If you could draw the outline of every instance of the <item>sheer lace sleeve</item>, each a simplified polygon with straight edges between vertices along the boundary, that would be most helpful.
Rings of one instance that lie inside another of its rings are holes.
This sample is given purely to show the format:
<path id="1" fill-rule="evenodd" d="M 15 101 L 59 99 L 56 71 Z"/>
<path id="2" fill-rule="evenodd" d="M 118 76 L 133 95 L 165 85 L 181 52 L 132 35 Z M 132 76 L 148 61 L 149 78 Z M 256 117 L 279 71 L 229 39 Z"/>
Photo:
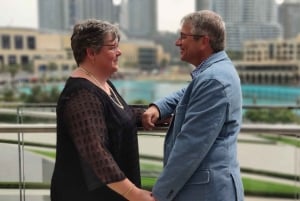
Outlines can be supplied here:
<path id="1" fill-rule="evenodd" d="M 123 180 L 125 176 L 116 163 L 108 149 L 108 136 L 104 113 L 103 105 L 97 96 L 86 90 L 83 89 L 73 93 L 65 107 L 64 114 L 68 129 L 71 137 L 83 161 L 90 165 L 91 168 L 100 180 L 105 184 Z"/>
<path id="2" fill-rule="evenodd" d="M 138 127 L 141 127 L 142 125 L 142 116 L 145 111 L 147 108 L 146 106 L 140 105 L 134 105 L 130 106 L 130 107 L 134 114 L 136 118 L 136 123 Z"/>

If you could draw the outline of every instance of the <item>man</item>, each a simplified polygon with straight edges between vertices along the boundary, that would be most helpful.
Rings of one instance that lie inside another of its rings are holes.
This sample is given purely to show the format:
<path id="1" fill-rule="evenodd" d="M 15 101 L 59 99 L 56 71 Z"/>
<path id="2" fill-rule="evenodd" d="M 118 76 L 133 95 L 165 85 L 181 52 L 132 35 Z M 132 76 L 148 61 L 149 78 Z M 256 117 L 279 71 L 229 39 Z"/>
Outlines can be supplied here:
<path id="1" fill-rule="evenodd" d="M 242 115 L 242 98 L 240 80 L 234 67 L 224 50 L 225 38 L 225 24 L 219 15 L 211 11 L 205 10 L 186 15 L 182 20 L 180 35 L 175 44 L 180 48 L 181 60 L 196 66 L 191 74 L 192 80 L 187 87 L 151 104 L 143 116 L 143 124 L 146 129 L 152 129 L 158 120 L 162 120 L 174 115 L 165 139 L 164 156 L 164 168 L 153 189 L 153 196 L 159 201 L 244 201 L 243 188 L 237 156 L 237 136 L 240 130 Z"/>

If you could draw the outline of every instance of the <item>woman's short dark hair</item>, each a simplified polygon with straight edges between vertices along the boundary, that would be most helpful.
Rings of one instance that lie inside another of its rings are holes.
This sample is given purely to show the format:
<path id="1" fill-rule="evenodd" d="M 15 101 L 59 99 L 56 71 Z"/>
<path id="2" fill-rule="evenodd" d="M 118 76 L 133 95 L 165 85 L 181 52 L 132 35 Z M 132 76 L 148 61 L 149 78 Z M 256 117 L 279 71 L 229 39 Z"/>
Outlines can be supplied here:
<path id="1" fill-rule="evenodd" d="M 93 19 L 87 19 L 89 20 L 82 21 L 75 24 L 71 38 L 71 49 L 72 47 L 74 57 L 77 64 L 79 66 L 86 56 L 86 49 L 89 48 L 93 49 L 95 52 L 99 52 L 104 44 L 104 41 L 109 34 L 113 35 L 113 40 L 117 39 L 120 40 L 120 35 L 118 27 L 106 21 L 104 21 Z"/>

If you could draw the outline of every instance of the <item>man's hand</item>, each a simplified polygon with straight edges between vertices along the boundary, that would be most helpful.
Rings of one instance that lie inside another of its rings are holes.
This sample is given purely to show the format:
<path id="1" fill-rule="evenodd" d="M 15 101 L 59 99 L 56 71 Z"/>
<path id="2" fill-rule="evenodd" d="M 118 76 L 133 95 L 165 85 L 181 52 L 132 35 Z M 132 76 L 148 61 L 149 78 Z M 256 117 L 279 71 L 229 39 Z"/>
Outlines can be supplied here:
<path id="1" fill-rule="evenodd" d="M 143 113 L 142 117 L 142 121 L 143 127 L 147 130 L 152 130 L 155 126 L 155 124 L 159 118 L 159 112 L 158 108 L 154 105 L 152 105 Z"/>

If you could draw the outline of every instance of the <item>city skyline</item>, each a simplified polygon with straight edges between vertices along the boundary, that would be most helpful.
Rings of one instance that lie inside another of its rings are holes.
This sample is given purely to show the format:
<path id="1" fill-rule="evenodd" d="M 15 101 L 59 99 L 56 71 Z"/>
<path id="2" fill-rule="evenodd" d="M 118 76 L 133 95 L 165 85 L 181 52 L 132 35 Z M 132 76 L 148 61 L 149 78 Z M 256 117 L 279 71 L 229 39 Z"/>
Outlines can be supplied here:
<path id="1" fill-rule="evenodd" d="M 226 42 L 226 48 L 235 51 L 240 51 L 244 41 L 255 39 L 279 38 L 283 36 L 282 24 L 278 22 L 278 8 L 287 5 L 288 3 L 277 6 L 284 1 L 276 0 L 266 0 L 262 1 L 258 0 L 249 1 L 245 0 L 226 0 L 222 1 L 214 0 L 149 0 L 145 1 L 133 0 L 124 0 L 120 7 L 114 7 L 112 3 L 120 4 L 122 0 L 107 0 L 103 1 L 95 0 L 88 1 L 74 0 L 69 2 L 65 0 L 55 0 L 51 1 L 37 0 L 30 0 L 26 3 L 22 0 L 11 0 L 10 3 L 5 2 L 0 10 L 5 7 L 6 12 L 10 10 L 9 14 L 2 13 L 4 17 L 0 19 L 0 27 L 1 25 L 1 20 L 5 22 L 4 27 L 28 27 L 37 28 L 43 31 L 56 31 L 60 32 L 69 31 L 76 22 L 80 19 L 94 18 L 106 20 L 115 23 L 119 23 L 121 29 L 130 38 L 148 38 L 158 31 L 170 31 L 174 33 L 178 32 L 180 28 L 180 20 L 186 14 L 198 9 L 210 9 L 220 14 L 223 18 L 226 24 L 227 35 Z M 297 27 L 294 32 L 300 31 Z M 299 19 L 291 19 L 297 22 Z M 21 20 L 28 24 L 22 24 Z M 20 20 L 18 23 L 16 19 Z M 290 2 L 286 0 L 284 2 Z"/>
<path id="2" fill-rule="evenodd" d="M 0 0 L 1 4 L 0 11 L 2 13 L 2 17 L 0 19 L 0 27 L 19 27 L 34 28 L 38 28 L 38 15 L 37 0 L 12 0 L 8 1 L 4 0 Z M 158 0 L 158 17 L 157 15 L 158 23 L 157 21 L 159 31 L 168 31 L 175 32 L 179 29 L 180 25 L 180 19 L 186 14 L 195 10 L 194 0 Z M 172 13 L 172 15 L 169 14 Z"/>

